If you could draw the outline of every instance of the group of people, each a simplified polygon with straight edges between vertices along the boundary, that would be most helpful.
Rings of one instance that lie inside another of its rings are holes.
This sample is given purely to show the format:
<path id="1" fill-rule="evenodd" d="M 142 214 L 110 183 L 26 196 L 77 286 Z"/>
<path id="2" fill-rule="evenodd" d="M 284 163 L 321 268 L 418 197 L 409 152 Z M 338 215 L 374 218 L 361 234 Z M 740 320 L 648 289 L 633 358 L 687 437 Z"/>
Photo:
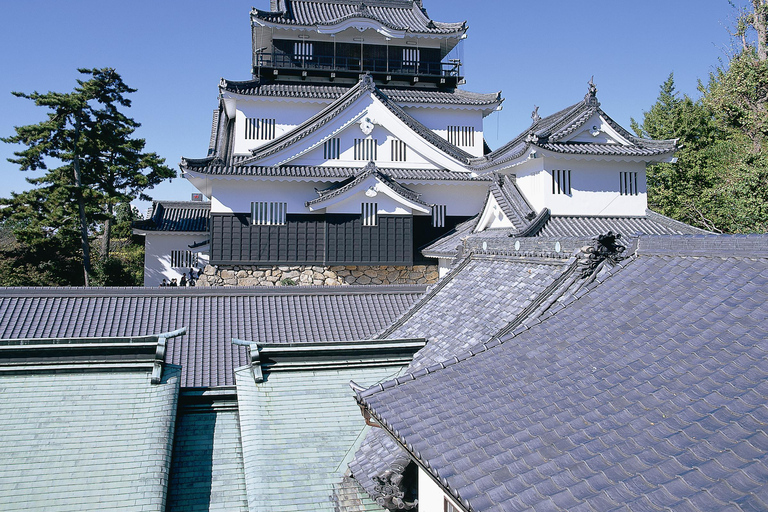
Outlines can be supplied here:
<path id="1" fill-rule="evenodd" d="M 165 278 L 163 278 L 161 284 L 160 282 L 160 287 L 172 286 L 173 287 L 181 286 L 182 287 L 194 287 L 199 276 L 199 272 L 195 268 L 190 268 L 188 273 L 183 273 L 180 279 L 173 278 L 169 281 Z"/>

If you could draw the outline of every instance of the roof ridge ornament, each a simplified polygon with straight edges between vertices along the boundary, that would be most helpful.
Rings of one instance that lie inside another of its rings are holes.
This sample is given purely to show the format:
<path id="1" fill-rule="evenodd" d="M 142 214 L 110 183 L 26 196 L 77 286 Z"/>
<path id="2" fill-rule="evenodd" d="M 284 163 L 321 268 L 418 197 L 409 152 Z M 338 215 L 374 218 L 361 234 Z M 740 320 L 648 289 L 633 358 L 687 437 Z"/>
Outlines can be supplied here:
<path id="1" fill-rule="evenodd" d="M 539 108 L 539 106 L 534 105 L 534 109 L 531 115 L 532 120 L 534 124 L 541 120 L 541 117 L 538 112 Z"/>
<path id="2" fill-rule="evenodd" d="M 585 95 L 584 102 L 586 105 L 591 106 L 598 107 L 600 104 L 596 96 L 598 90 L 594 82 L 594 74 L 588 83 L 589 88 L 587 94 Z"/>
<path id="3" fill-rule="evenodd" d="M 579 257 L 579 265 L 581 268 L 582 279 L 588 277 L 606 260 L 609 265 L 613 266 L 627 257 L 623 254 L 627 247 L 619 241 L 622 237 L 620 233 L 615 234 L 610 230 L 606 234 L 600 235 L 593 239 L 593 245 L 581 247 Z"/>
<path id="4" fill-rule="evenodd" d="M 372 91 L 376 89 L 375 84 L 372 75 L 368 72 L 365 73 L 360 76 L 361 82 L 361 89 L 365 91 Z"/>

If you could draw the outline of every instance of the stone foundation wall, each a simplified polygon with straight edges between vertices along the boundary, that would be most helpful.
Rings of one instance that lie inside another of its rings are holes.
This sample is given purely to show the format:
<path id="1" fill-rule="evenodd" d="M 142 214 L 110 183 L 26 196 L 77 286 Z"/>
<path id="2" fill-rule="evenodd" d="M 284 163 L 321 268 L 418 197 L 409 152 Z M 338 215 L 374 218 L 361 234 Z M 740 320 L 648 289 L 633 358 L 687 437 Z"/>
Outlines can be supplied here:
<path id="1" fill-rule="evenodd" d="M 196 286 L 267 286 L 306 285 L 323 286 L 356 285 L 417 284 L 432 284 L 438 281 L 438 267 L 434 265 L 418 265 L 410 267 L 400 266 L 335 266 L 331 267 L 313 266 L 242 266 L 226 268 L 207 265 L 196 282 Z"/>

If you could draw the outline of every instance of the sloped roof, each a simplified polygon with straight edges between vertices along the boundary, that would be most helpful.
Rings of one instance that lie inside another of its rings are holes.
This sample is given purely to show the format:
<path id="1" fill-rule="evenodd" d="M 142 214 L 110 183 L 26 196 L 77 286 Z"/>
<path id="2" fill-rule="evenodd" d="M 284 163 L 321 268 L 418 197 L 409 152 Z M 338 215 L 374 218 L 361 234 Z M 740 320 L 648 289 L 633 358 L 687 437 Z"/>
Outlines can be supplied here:
<path id="1" fill-rule="evenodd" d="M 51 510 L 55 512 L 77 510 L 119 510 L 132 511 L 155 510 L 165 501 L 179 388 L 180 373 L 178 368 L 166 367 L 157 383 L 152 384 L 153 361 L 159 338 L 143 340 L 110 338 L 95 340 L 68 339 L 46 340 L 1 340 L 0 345 L 0 386 L 4 394 L 0 406 L 3 434 L 0 438 L 0 493 L 3 511 Z"/>
<path id="2" fill-rule="evenodd" d="M 647 209 L 645 216 L 566 216 L 552 215 L 545 209 L 532 219 L 521 229 L 517 227 L 488 229 L 477 233 L 473 232 L 478 222 L 478 216 L 460 225 L 452 232 L 422 249 L 422 254 L 428 257 L 445 258 L 456 258 L 461 250 L 467 252 L 474 250 L 485 241 L 491 239 L 502 240 L 517 237 L 533 237 L 557 240 L 565 238 L 587 240 L 610 231 L 626 236 L 647 235 L 665 235 L 708 234 L 708 232 L 672 219 Z"/>
<path id="3" fill-rule="evenodd" d="M 349 91 L 350 86 L 338 85 L 328 85 L 263 82 L 258 78 L 246 81 L 234 81 L 222 79 L 220 85 L 220 91 L 249 96 L 298 98 L 307 99 L 336 100 Z M 479 93 L 467 91 L 462 89 L 444 90 L 436 90 L 420 88 L 387 87 L 382 85 L 379 90 L 391 100 L 399 104 L 419 104 L 465 106 L 494 106 L 502 103 L 501 92 L 489 93 Z"/>
<path id="4" fill-rule="evenodd" d="M 150 218 L 133 223 L 133 228 L 147 231 L 170 232 L 208 232 L 210 216 L 210 203 L 193 201 L 154 201 Z"/>
<path id="5" fill-rule="evenodd" d="M 603 156 L 650 157 L 674 153 L 677 140 L 652 140 L 635 136 L 619 125 L 602 110 L 596 96 L 597 89 L 590 83 L 590 89 L 583 101 L 579 102 L 542 119 L 535 111 L 532 125 L 509 142 L 496 150 L 480 158 L 473 160 L 473 168 L 480 170 L 490 168 L 517 159 L 523 155 L 533 146 L 556 153 Z M 600 115 L 612 129 L 631 144 L 629 145 L 574 142 L 564 140 L 574 132 L 585 125 L 594 114 Z"/>
<path id="6" fill-rule="evenodd" d="M 194 510 L 225 510 L 235 512 L 248 512 L 241 439 L 238 413 L 235 407 L 223 407 L 219 402 L 216 409 L 208 408 L 203 410 L 185 405 L 180 406 L 174 436 L 174 453 L 165 512 L 188 512 Z"/>
<path id="7" fill-rule="evenodd" d="M 420 2 L 409 0 L 280 0 L 272 11 L 262 11 L 254 8 L 251 13 L 252 17 L 265 22 L 283 25 L 301 26 L 333 25 L 349 19 L 358 18 L 370 19 L 392 29 L 416 33 L 433 34 L 450 34 L 458 32 L 463 33 L 467 30 L 466 22 L 458 23 L 445 23 L 432 21 L 427 15 Z"/>
<path id="8" fill-rule="evenodd" d="M 244 164 L 257 163 L 259 159 L 269 156 L 298 142 L 317 130 L 343 113 L 355 101 L 366 94 L 370 94 L 377 98 L 388 110 L 422 138 L 441 151 L 461 162 L 466 163 L 473 157 L 468 153 L 439 136 L 407 113 L 398 105 L 392 101 L 377 88 L 370 74 L 364 74 L 360 81 L 337 100 L 292 130 L 262 146 L 252 150 L 253 158 L 245 160 Z"/>
<path id="9" fill-rule="evenodd" d="M 268 177 L 342 179 L 353 177 L 362 171 L 360 167 L 297 166 L 272 166 L 240 165 L 243 159 L 233 158 L 231 164 L 225 164 L 216 160 L 212 157 L 204 159 L 186 159 L 181 163 L 185 170 L 203 174 L 222 176 L 251 176 Z M 386 173 L 394 179 L 405 181 L 491 181 L 487 176 L 479 176 L 473 173 L 452 171 L 447 169 L 428 169 L 386 168 Z"/>
<path id="10" fill-rule="evenodd" d="M 471 255 L 453 270 L 400 318 L 376 338 L 381 339 L 409 338 L 417 333 L 428 340 L 426 347 L 417 352 L 407 371 L 411 373 L 423 368 L 446 360 L 493 336 L 500 334 L 523 320 L 536 316 L 581 280 L 576 272 L 575 258 L 509 256 L 501 254 Z M 367 437 L 350 466 L 353 475 L 368 492 L 374 493 L 374 477 L 380 476 L 403 451 L 381 429 L 374 429 Z"/>
<path id="11" fill-rule="evenodd" d="M 181 387 L 203 387 L 230 386 L 234 384 L 234 369 L 249 363 L 245 348 L 231 345 L 232 338 L 276 343 L 348 340 L 369 338 L 392 322 L 425 292 L 424 286 L 389 286 L 363 287 L 346 286 L 342 287 L 210 288 L 0 288 L 0 339 L 17 338 L 107 336 L 134 336 L 170 331 L 186 326 L 188 334 L 169 340 L 165 361 L 182 366 Z"/>
<path id="12" fill-rule="evenodd" d="M 411 202 L 418 204 L 427 208 L 431 206 L 420 199 L 420 194 L 413 191 L 405 187 L 399 183 L 389 175 L 386 169 L 377 168 L 374 162 L 370 162 L 367 166 L 360 171 L 357 175 L 342 182 L 333 185 L 326 189 L 317 191 L 319 197 L 305 203 L 307 207 L 320 205 L 324 202 L 330 199 L 341 196 L 351 191 L 363 182 L 370 177 L 374 177 L 395 193 Z"/>
<path id="13" fill-rule="evenodd" d="M 432 366 L 360 393 L 359 400 L 465 505 L 479 512 L 527 510 L 761 510 L 768 507 L 768 360 L 768 240 L 766 236 L 641 237 L 637 255 L 554 308 L 537 322 L 473 348 L 452 362 Z"/>
<path id="14" fill-rule="evenodd" d="M 345 366 L 341 363 L 338 368 L 322 370 L 310 369 L 272 374 L 265 382 L 255 383 L 252 373 L 248 369 L 237 372 L 239 410 L 242 431 L 248 433 L 248 440 L 243 447 L 250 510 L 276 511 L 281 510 L 301 511 L 334 510 L 330 498 L 334 493 L 334 485 L 340 481 L 345 459 L 353 453 L 368 429 L 360 420 L 359 410 L 348 385 L 349 381 L 358 379 L 371 384 L 389 379 L 398 374 L 401 366 L 362 367 Z M 382 510 L 365 498 L 360 500 L 376 510 Z"/>

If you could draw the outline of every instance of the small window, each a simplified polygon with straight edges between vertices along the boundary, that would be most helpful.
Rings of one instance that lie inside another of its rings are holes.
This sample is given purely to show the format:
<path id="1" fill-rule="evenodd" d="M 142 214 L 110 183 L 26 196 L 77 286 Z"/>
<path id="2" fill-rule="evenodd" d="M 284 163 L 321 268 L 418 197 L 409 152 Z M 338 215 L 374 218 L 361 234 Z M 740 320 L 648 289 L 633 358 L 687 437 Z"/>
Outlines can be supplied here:
<path id="1" fill-rule="evenodd" d="M 556 195 L 562 194 L 567 195 L 571 195 L 571 170 L 552 170 L 552 193 Z"/>
<path id="2" fill-rule="evenodd" d="M 294 42 L 294 53 L 295 57 L 303 61 L 310 60 L 313 58 L 313 43 L 309 42 Z"/>
<path id="3" fill-rule="evenodd" d="M 445 227 L 445 223 L 447 207 L 446 205 L 434 205 L 432 208 L 432 227 Z"/>
<path id="4" fill-rule="evenodd" d="M 377 203 L 362 203 L 362 214 L 363 226 L 372 227 L 378 225 L 378 218 L 377 213 L 378 207 Z"/>
<path id="5" fill-rule="evenodd" d="M 375 161 L 377 158 L 378 141 L 375 139 L 354 139 L 354 160 Z"/>
<path id="6" fill-rule="evenodd" d="M 474 146 L 475 142 L 475 132 L 474 127 L 468 126 L 448 126 L 447 131 L 448 137 L 448 141 L 452 144 L 457 146 L 470 147 Z"/>
<path id="7" fill-rule="evenodd" d="M 199 254 L 188 250 L 173 250 L 171 253 L 171 268 L 180 268 L 199 267 Z"/>
<path id="8" fill-rule="evenodd" d="M 270 140 L 275 138 L 275 132 L 276 120 L 274 119 L 246 118 L 245 133 L 245 138 L 248 140 Z"/>
<path id="9" fill-rule="evenodd" d="M 331 159 L 340 159 L 340 138 L 333 138 L 328 140 L 324 144 L 324 157 L 326 160 Z"/>
<path id="10" fill-rule="evenodd" d="M 459 512 L 459 511 L 448 499 L 444 497 L 444 512 Z"/>
<path id="11" fill-rule="evenodd" d="M 391 142 L 391 161 L 407 161 L 406 151 L 407 145 L 402 141 L 393 139 Z"/>
<path id="12" fill-rule="evenodd" d="M 638 172 L 620 172 L 620 195 L 638 195 Z"/>
<path id="13" fill-rule="evenodd" d="M 287 206 L 287 202 L 252 202 L 251 205 L 252 223 L 255 225 L 286 225 Z"/>
<path id="14" fill-rule="evenodd" d="M 415 48 L 403 48 L 403 63 L 404 67 L 414 67 L 418 66 L 420 59 L 420 50 Z"/>

